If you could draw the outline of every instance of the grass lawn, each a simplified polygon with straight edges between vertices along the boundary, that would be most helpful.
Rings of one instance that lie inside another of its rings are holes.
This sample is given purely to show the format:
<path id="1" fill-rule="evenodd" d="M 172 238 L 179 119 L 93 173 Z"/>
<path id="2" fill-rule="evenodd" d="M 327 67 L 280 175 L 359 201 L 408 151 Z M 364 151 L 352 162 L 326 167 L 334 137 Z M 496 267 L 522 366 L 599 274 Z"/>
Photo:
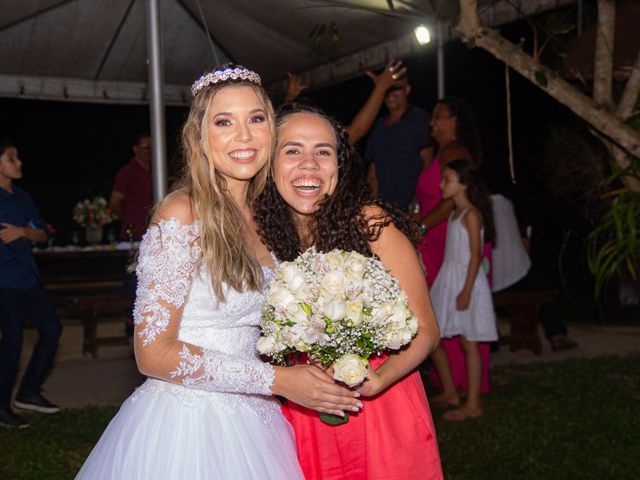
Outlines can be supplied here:
<path id="1" fill-rule="evenodd" d="M 557 479 L 640 479 L 640 355 L 623 357 L 608 357 L 495 368 L 492 372 L 493 392 L 484 400 L 485 417 L 462 424 L 449 424 L 441 420 L 439 410 L 434 413 L 446 479 L 538 480 Z M 91 408 L 67 410 L 55 415 L 28 415 L 31 426 L 24 430 L 0 429 L 0 478 L 9 480 L 72 479 L 117 408 Z"/>

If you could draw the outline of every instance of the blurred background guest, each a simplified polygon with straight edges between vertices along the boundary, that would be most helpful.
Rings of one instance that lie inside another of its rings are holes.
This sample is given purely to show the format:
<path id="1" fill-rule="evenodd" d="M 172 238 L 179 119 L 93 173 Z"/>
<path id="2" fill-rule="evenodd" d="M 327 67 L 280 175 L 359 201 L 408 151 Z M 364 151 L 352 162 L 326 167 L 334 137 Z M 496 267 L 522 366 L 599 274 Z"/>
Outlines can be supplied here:
<path id="1" fill-rule="evenodd" d="M 62 329 L 60 322 L 42 285 L 32 251 L 33 243 L 46 241 L 46 226 L 29 194 L 15 185 L 14 181 L 22 178 L 22 164 L 14 144 L 8 140 L 0 142 L 0 328 L 2 335 L 0 346 L 0 425 L 19 428 L 27 426 L 27 422 L 13 412 L 10 405 L 12 391 L 17 375 L 22 347 L 24 322 L 27 318 L 38 330 L 38 339 L 27 368 L 22 378 L 14 403 L 17 408 L 44 413 L 56 413 L 60 409 L 41 395 L 41 387 L 52 365 L 57 350 Z"/>
<path id="2" fill-rule="evenodd" d="M 518 221 L 511 201 L 502 194 L 492 195 L 493 209 L 497 235 L 499 239 L 492 252 L 493 292 L 510 291 L 518 292 L 548 290 L 549 286 L 540 270 L 533 267 L 529 256 L 530 248 L 529 235 L 526 228 L 522 228 Z M 567 335 L 567 328 L 562 319 L 559 305 L 557 299 L 553 302 L 540 304 L 540 319 L 546 337 L 550 344 L 552 351 L 571 349 L 577 347 L 578 343 L 570 339 Z"/>
<path id="3" fill-rule="evenodd" d="M 153 195 L 151 173 L 151 139 L 149 133 L 143 132 L 136 136 L 132 149 L 135 156 L 124 166 L 117 173 L 109 202 L 109 207 L 113 213 L 119 217 L 121 221 L 120 237 L 124 240 L 131 239 L 139 242 L 145 229 L 149 213 L 153 203 Z"/>
<path id="4" fill-rule="evenodd" d="M 426 270 L 427 283 L 431 288 L 443 263 L 447 230 L 447 219 L 454 206 L 452 199 L 443 199 L 439 187 L 442 177 L 442 172 L 446 165 L 453 160 L 464 158 L 468 159 L 477 166 L 481 158 L 481 142 L 474 115 L 466 102 L 457 98 L 443 98 L 436 103 L 431 119 L 431 134 L 438 147 L 436 156 L 421 172 L 418 179 L 415 193 L 416 207 L 416 217 L 425 233 L 418 247 Z M 459 336 L 449 339 L 443 339 L 442 344 L 448 356 L 455 387 L 464 391 L 467 387 L 467 375 L 464 355 L 461 349 Z M 481 391 L 486 394 L 489 390 L 489 344 L 481 342 L 479 346 L 482 359 L 482 378 Z M 483 248 L 484 265 L 487 269 L 491 248 L 490 244 L 485 244 Z M 430 378 L 437 385 L 441 385 L 436 373 L 433 369 Z M 446 392 L 445 397 L 455 397 L 454 392 Z M 486 275 L 491 283 L 490 270 Z"/>
<path id="5" fill-rule="evenodd" d="M 368 138 L 364 156 L 368 166 L 368 179 L 374 196 L 379 196 L 406 211 L 415 193 L 417 179 L 424 164 L 430 161 L 429 136 L 430 114 L 408 102 L 411 88 L 406 75 L 393 83 L 385 92 L 384 104 L 387 108 L 387 115 L 377 120 Z"/>

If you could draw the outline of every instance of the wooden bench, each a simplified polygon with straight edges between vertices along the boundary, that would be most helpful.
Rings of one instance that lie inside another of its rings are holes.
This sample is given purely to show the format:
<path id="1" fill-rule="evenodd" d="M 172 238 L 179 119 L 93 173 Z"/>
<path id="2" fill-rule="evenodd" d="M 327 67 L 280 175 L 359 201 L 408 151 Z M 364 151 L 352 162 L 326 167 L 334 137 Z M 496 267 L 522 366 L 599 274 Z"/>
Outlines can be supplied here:
<path id="1" fill-rule="evenodd" d="M 558 292 L 554 290 L 544 290 L 542 291 L 508 292 L 500 292 L 493 294 L 494 307 L 503 307 L 510 319 L 511 328 L 509 335 L 500 337 L 499 344 L 508 344 L 511 352 L 523 349 L 531 350 L 536 355 L 542 355 L 542 346 L 538 330 L 538 324 L 541 305 L 552 302 L 558 296 Z"/>
<path id="2" fill-rule="evenodd" d="M 78 313 L 82 316 L 83 324 L 83 354 L 89 353 L 93 358 L 97 358 L 98 354 L 98 347 L 102 346 L 121 345 L 126 345 L 130 342 L 123 329 L 122 335 L 116 336 L 98 337 L 97 332 L 97 327 L 100 319 L 107 316 L 112 317 L 116 317 L 122 320 L 124 324 L 132 324 L 131 311 L 133 307 L 134 299 L 118 294 L 104 294 L 100 295 L 78 295 L 67 298 L 67 308 Z"/>

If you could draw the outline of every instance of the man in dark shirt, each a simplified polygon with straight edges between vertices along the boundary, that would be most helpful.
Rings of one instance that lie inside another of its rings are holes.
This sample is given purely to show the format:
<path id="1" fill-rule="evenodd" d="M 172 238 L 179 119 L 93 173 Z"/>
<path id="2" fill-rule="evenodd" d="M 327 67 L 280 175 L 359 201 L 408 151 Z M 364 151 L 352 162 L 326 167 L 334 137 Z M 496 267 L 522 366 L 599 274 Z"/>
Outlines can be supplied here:
<path id="1" fill-rule="evenodd" d="M 368 177 L 374 194 L 406 210 L 414 196 L 417 180 L 424 163 L 429 157 L 427 146 L 429 138 L 429 127 L 430 117 L 428 113 L 410 104 L 408 98 L 411 88 L 406 77 L 394 83 L 387 91 L 384 102 L 388 112 L 387 116 L 379 119 L 374 126 L 367 142 L 365 153 L 365 160 L 369 164 Z"/>
<path id="2" fill-rule="evenodd" d="M 0 426 L 24 427 L 28 424 L 10 408 L 11 394 L 17 375 L 22 345 L 24 320 L 28 318 L 38 331 L 38 339 L 17 393 L 14 404 L 17 408 L 45 413 L 54 413 L 60 410 L 41 395 L 41 387 L 52 364 L 57 350 L 61 333 L 61 325 L 42 285 L 32 252 L 32 243 L 46 240 L 46 224 L 40 216 L 29 194 L 14 185 L 13 181 L 22 178 L 22 163 L 18 157 L 18 152 L 11 142 L 3 141 L 0 145 L 0 328 L 2 335 L 0 346 Z"/>

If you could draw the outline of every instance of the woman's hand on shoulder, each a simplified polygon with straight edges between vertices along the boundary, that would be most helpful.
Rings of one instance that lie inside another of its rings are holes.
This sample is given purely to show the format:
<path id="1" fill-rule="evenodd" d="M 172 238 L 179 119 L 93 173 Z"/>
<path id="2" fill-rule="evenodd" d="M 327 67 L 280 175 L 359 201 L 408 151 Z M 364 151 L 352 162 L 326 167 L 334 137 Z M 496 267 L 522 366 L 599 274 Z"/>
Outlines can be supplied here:
<path id="1" fill-rule="evenodd" d="M 343 417 L 345 411 L 357 412 L 363 405 L 357 398 L 360 394 L 349 389 L 335 384 L 332 378 L 323 370 L 313 365 L 295 365 L 290 367 L 274 367 L 276 373 L 274 383 L 271 389 L 274 394 L 282 396 L 293 402 L 310 409 Z"/>

